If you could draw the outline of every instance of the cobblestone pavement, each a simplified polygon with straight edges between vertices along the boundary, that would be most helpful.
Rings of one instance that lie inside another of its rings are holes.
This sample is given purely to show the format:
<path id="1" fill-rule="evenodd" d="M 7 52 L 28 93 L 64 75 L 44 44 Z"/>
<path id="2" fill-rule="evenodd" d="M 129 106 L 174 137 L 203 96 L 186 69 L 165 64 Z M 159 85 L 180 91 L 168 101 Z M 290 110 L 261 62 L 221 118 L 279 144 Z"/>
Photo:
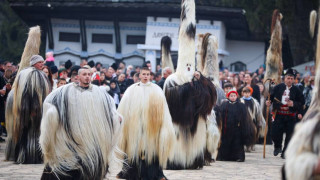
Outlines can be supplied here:
<path id="1" fill-rule="evenodd" d="M 233 179 L 241 180 L 256 179 L 261 180 L 268 179 L 272 180 L 276 179 L 280 179 L 281 175 L 281 167 L 285 161 L 279 157 L 281 156 L 275 157 L 273 155 L 273 146 L 268 145 L 266 149 L 267 150 L 266 159 L 262 159 L 262 154 L 263 146 L 259 145 L 256 145 L 256 151 L 250 153 L 246 153 L 246 161 L 237 163 L 238 162 L 223 162 L 219 161 L 211 164 L 211 166 L 206 166 L 201 170 L 183 170 L 177 171 L 165 170 L 164 172 L 167 178 L 171 180 L 180 180 L 184 179 L 191 180 L 214 179 Z M 4 153 L 5 143 L 0 143 L 0 179 L 20 179 L 32 180 L 35 179 L 40 179 L 44 166 L 43 164 L 35 165 L 22 165 L 4 161 Z M 115 176 L 120 169 L 120 167 L 116 165 L 111 165 L 111 174 L 107 175 L 107 179 L 113 180 L 116 179 Z"/>

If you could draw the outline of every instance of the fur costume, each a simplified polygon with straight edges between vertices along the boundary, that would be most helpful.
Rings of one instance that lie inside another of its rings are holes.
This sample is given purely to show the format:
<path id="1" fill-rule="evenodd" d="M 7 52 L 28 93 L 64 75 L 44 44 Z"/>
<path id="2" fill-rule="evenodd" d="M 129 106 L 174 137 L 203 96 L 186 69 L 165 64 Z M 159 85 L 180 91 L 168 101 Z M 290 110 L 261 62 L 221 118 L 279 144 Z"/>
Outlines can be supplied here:
<path id="1" fill-rule="evenodd" d="M 220 88 L 219 79 L 219 73 L 218 52 L 217 54 L 218 46 L 218 42 L 215 36 L 213 36 L 209 33 L 205 34 L 206 35 L 200 34 L 198 36 L 198 42 L 197 65 L 197 69 L 206 77 L 212 81 L 215 86 L 217 93 L 217 105 L 221 105 L 222 100 L 226 98 L 224 91 Z M 212 110 L 211 115 L 207 117 L 207 149 L 206 153 L 211 155 L 205 155 L 205 159 L 207 166 L 211 159 L 216 159 L 218 147 L 219 146 L 221 130 L 221 120 L 219 115 L 215 116 L 218 112 L 217 108 L 214 109 L 216 110 Z"/>
<path id="2" fill-rule="evenodd" d="M 311 10 L 309 22 L 310 22 L 310 35 L 313 41 L 313 48 L 316 52 L 315 63 L 315 67 L 317 67 L 319 63 L 318 63 L 320 56 L 320 51 L 316 46 L 320 44 L 320 38 L 317 32 L 317 35 L 315 35 L 315 32 L 319 29 L 320 25 L 320 24 L 316 22 L 318 21 L 317 18 L 317 13 L 314 9 L 312 12 Z M 318 28 L 315 26 L 318 25 Z"/>
<path id="3" fill-rule="evenodd" d="M 42 163 L 41 153 L 39 149 L 38 139 L 40 134 L 40 126 L 42 114 L 42 103 L 51 90 L 50 83 L 46 75 L 41 71 L 37 70 L 33 67 L 29 67 L 30 60 L 31 56 L 39 52 L 40 42 L 40 30 L 39 26 L 30 28 L 29 35 L 22 57 L 19 70 L 14 82 L 13 87 L 8 96 L 6 107 L 6 126 L 8 133 L 7 143 L 5 153 L 5 159 L 18 163 L 31 164 L 35 164 Z"/>
<path id="4" fill-rule="evenodd" d="M 252 120 L 255 125 L 256 131 L 257 133 L 255 137 L 257 141 L 259 137 L 264 137 L 264 131 L 266 124 L 259 102 L 255 99 L 251 97 L 251 99 L 250 100 L 246 100 L 243 98 L 240 99 L 241 102 L 246 105 L 246 107 L 248 111 L 249 118 Z"/>
<path id="5" fill-rule="evenodd" d="M 161 56 L 162 66 L 162 70 L 167 67 L 169 67 L 172 71 L 173 74 L 174 72 L 174 67 L 171 56 L 171 47 L 172 41 L 170 37 L 166 36 L 164 36 L 161 40 Z M 162 75 L 163 77 L 163 73 L 162 71 Z"/>
<path id="6" fill-rule="evenodd" d="M 166 168 L 167 161 L 173 154 L 175 138 L 174 130 L 168 106 L 165 97 L 161 88 L 155 84 L 149 82 L 145 84 L 140 82 L 129 87 L 126 91 L 118 107 L 118 112 L 122 114 L 124 118 L 122 133 L 120 143 L 120 148 L 127 154 L 129 167 L 128 172 L 122 171 L 122 176 L 125 174 L 122 178 L 131 179 L 144 179 L 157 180 L 160 178 L 164 177 L 162 170 L 162 168 Z M 159 167 L 156 169 L 153 167 Z M 134 168 L 138 168 L 135 171 Z"/>
<path id="7" fill-rule="evenodd" d="M 314 94 L 309 108 L 307 112 L 300 123 L 295 126 L 295 132 L 292 137 L 290 141 L 287 149 L 285 153 L 286 160 L 285 165 L 283 169 L 283 179 L 293 180 L 310 179 L 320 179 L 320 175 L 314 176 L 313 172 L 316 166 L 319 166 L 320 153 L 319 148 L 320 150 L 320 96 L 319 92 L 320 84 L 320 68 L 318 65 L 316 68 L 315 85 L 313 90 Z M 318 42 L 317 51 L 318 53 L 320 50 L 319 44 Z M 320 29 L 318 27 L 318 35 Z M 319 61 L 318 57 L 317 55 L 317 61 Z M 318 38 L 319 41 L 319 35 Z"/>
<path id="8" fill-rule="evenodd" d="M 313 9 L 310 13 L 309 23 L 310 27 L 310 34 L 311 38 L 313 38 L 315 34 L 314 34 L 316 26 L 317 18 L 317 12 L 314 10 Z"/>
<path id="9" fill-rule="evenodd" d="M 45 99 L 43 109 L 43 116 L 41 126 L 40 144 L 46 167 L 41 179 L 63 179 L 71 176 L 75 179 L 103 179 L 108 171 L 108 165 L 113 156 L 116 149 L 117 139 L 120 128 L 120 117 L 116 110 L 114 102 L 112 98 L 106 91 L 103 91 L 97 86 L 91 84 L 87 90 L 74 83 L 70 83 L 55 90 Z"/>
<path id="10" fill-rule="evenodd" d="M 271 82 L 265 82 L 269 79 L 271 79 L 273 83 L 277 84 L 281 83 L 281 76 L 283 68 L 282 57 L 282 29 L 281 25 L 282 15 L 277 9 L 273 11 L 273 14 L 271 28 L 271 36 L 270 45 L 267 52 L 266 61 L 266 70 L 264 78 L 266 92 L 269 92 L 269 85 L 267 85 Z M 265 98 L 267 95 L 266 93 Z"/>
<path id="11" fill-rule="evenodd" d="M 253 145 L 256 139 L 255 136 L 256 132 L 252 121 L 249 116 L 245 105 L 237 100 L 233 102 L 229 100 L 225 100 L 220 107 L 221 111 L 222 121 L 221 144 L 219 150 L 217 160 L 224 161 L 236 161 L 241 162 L 245 161 L 244 145 L 249 146 Z"/>
<path id="12" fill-rule="evenodd" d="M 219 79 L 219 68 L 218 51 L 217 53 L 218 47 L 218 42 L 217 38 L 209 33 L 205 33 L 207 34 L 198 34 L 198 41 L 197 66 L 197 70 L 199 71 L 206 77 L 212 81 L 216 88 L 218 97 L 217 98 L 217 105 L 221 105 L 222 101 L 226 99 L 225 94 L 223 90 L 220 86 Z"/>
<path id="13" fill-rule="evenodd" d="M 196 29 L 195 12 L 195 4 L 194 0 L 183 0 L 181 6 L 182 10 L 180 19 L 179 40 L 178 63 L 177 68 L 175 73 L 170 75 L 166 80 L 164 86 L 164 90 L 170 111 L 175 130 L 176 138 L 176 142 L 173 157 L 169 159 L 168 165 L 167 169 L 193 169 L 202 168 L 204 163 L 204 151 L 206 148 L 206 138 L 207 126 L 206 122 L 207 118 L 211 113 L 216 101 L 216 91 L 214 86 L 210 80 L 200 75 L 199 79 L 194 77 L 195 67 L 195 33 Z"/>

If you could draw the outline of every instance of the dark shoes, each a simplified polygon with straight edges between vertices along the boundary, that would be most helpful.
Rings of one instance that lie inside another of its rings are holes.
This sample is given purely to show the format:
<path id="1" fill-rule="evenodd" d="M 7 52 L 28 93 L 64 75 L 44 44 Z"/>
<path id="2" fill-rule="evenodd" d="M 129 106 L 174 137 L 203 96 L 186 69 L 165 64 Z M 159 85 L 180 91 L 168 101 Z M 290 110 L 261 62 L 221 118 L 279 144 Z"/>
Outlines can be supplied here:
<path id="1" fill-rule="evenodd" d="M 282 152 L 281 148 L 275 148 L 274 151 L 274 156 L 276 156 L 281 152 Z"/>
<path id="2" fill-rule="evenodd" d="M 5 139 L 4 139 L 0 137 L 0 142 L 5 142 Z"/>
<path id="3" fill-rule="evenodd" d="M 281 154 L 281 158 L 284 159 L 285 159 L 284 152 Z"/>

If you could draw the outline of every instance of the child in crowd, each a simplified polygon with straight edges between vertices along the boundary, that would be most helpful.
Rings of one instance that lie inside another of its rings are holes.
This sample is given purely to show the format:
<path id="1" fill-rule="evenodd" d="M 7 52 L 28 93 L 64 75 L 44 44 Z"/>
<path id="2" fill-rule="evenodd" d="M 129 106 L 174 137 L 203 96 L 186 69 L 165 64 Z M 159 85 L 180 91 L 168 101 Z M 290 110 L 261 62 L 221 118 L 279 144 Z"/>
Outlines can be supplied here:
<path id="1" fill-rule="evenodd" d="M 258 101 L 251 96 L 253 91 L 251 87 L 244 87 L 242 90 L 242 98 L 239 100 L 245 105 L 248 112 L 249 118 L 251 119 L 255 126 L 256 132 L 255 138 L 256 140 L 257 141 L 259 137 L 264 137 L 265 118 L 264 120 L 264 118 L 259 104 Z M 248 152 L 249 151 L 253 150 L 254 152 L 254 146 L 250 146 L 252 147 L 247 147 Z"/>
<path id="2" fill-rule="evenodd" d="M 117 85 L 115 80 L 111 80 L 110 83 L 110 90 L 113 94 L 114 101 L 115 101 L 116 106 L 117 108 L 120 102 L 120 95 L 118 90 Z"/>
<path id="3" fill-rule="evenodd" d="M 58 81 L 57 88 L 58 88 L 62 86 L 67 84 L 67 83 L 66 79 L 62 78 L 61 77 Z"/>
<path id="4" fill-rule="evenodd" d="M 222 120 L 221 143 L 220 147 L 218 151 L 218 155 L 217 160 L 220 161 L 231 161 L 244 162 L 245 158 L 244 145 L 250 146 L 255 143 L 255 130 L 252 121 L 248 118 L 248 114 L 245 105 L 238 101 L 238 94 L 236 90 L 232 88 L 227 94 L 227 100 L 222 103 L 220 108 L 221 110 Z"/>
<path id="5" fill-rule="evenodd" d="M 226 96 L 227 94 L 233 87 L 233 85 L 229 82 L 225 82 L 227 83 L 224 83 L 223 87 L 225 94 Z"/>

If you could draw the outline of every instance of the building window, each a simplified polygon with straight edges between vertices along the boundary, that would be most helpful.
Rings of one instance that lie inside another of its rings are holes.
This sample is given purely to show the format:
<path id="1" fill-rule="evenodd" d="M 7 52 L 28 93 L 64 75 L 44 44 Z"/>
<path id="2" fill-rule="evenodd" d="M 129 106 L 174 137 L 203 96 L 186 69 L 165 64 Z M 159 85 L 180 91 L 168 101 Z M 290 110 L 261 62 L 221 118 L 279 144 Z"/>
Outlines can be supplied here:
<path id="1" fill-rule="evenodd" d="M 92 34 L 92 43 L 108 43 L 112 44 L 113 42 L 113 38 L 112 34 Z"/>
<path id="2" fill-rule="evenodd" d="M 144 44 L 145 42 L 145 36 L 141 35 L 142 36 L 138 35 L 127 35 L 127 42 L 125 43 L 130 44 Z"/>
<path id="3" fill-rule="evenodd" d="M 244 63 L 240 61 L 238 61 L 236 62 L 231 64 L 230 67 L 231 71 L 234 72 L 246 71 L 247 69 L 247 65 Z"/>
<path id="4" fill-rule="evenodd" d="M 76 33 L 64 32 L 59 32 L 59 41 L 75 42 L 80 42 L 80 33 Z"/>

